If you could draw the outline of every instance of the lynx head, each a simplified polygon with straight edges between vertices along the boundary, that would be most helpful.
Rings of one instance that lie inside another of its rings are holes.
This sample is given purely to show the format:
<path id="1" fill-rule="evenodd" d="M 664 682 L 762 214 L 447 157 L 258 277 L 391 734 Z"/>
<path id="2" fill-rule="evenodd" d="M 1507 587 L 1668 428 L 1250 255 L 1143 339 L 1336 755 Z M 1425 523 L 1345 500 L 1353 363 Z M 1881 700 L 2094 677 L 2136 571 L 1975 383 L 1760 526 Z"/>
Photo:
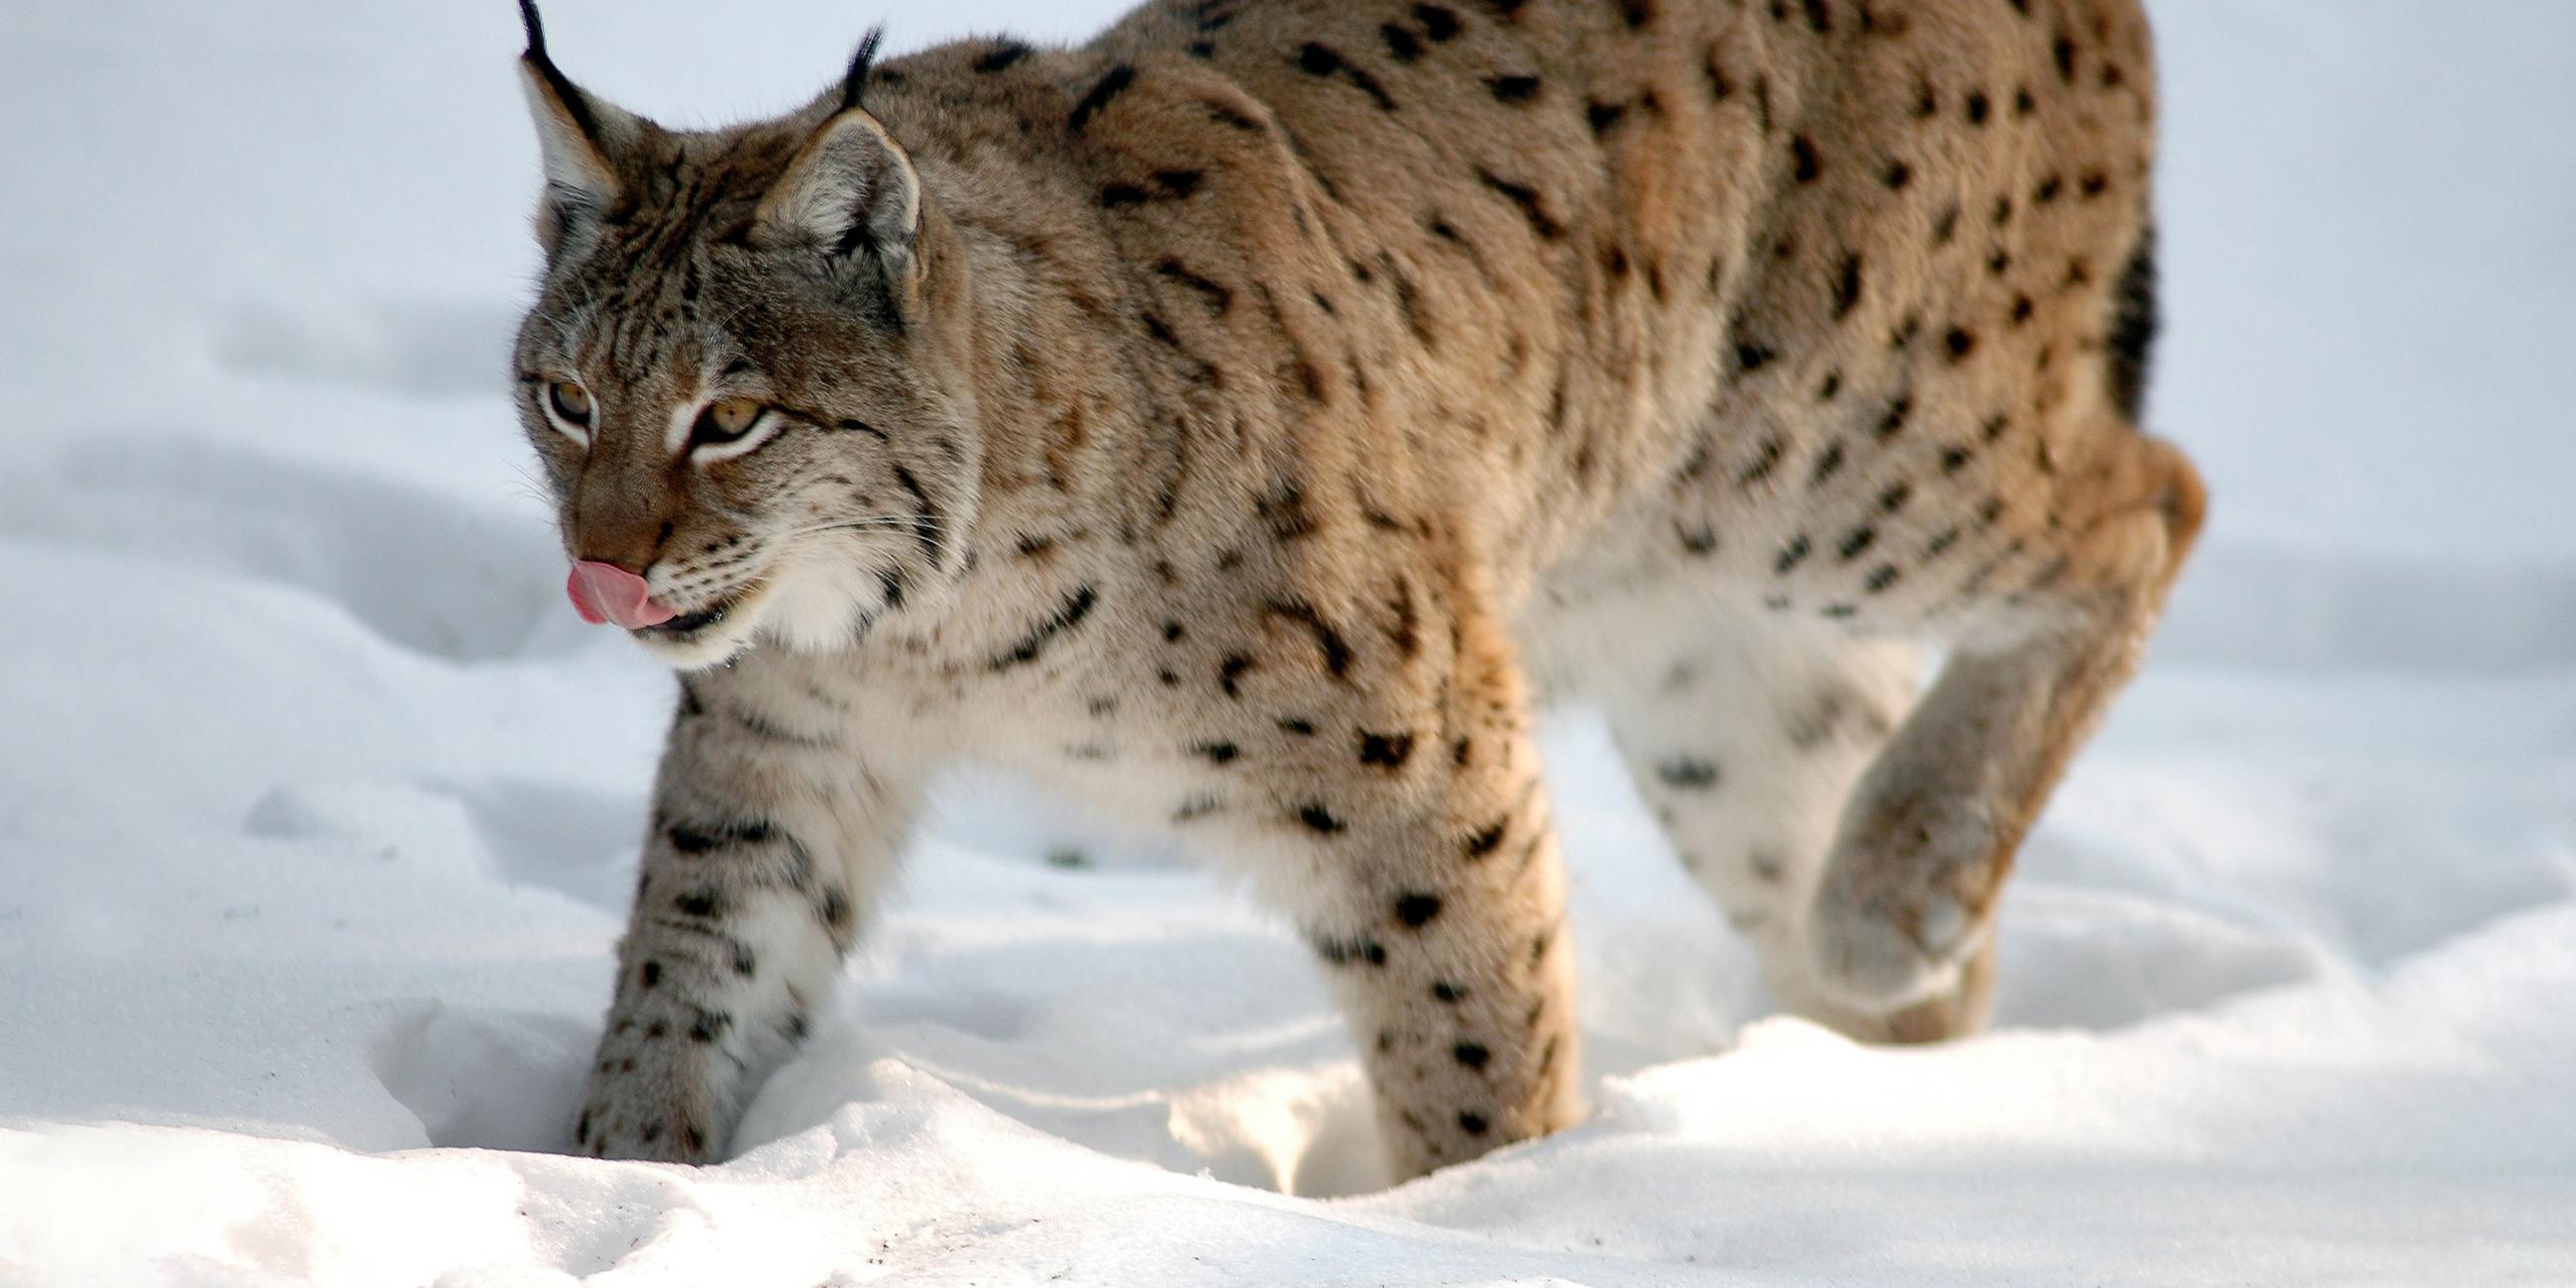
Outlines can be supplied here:
<path id="1" fill-rule="evenodd" d="M 541 145 L 545 183 L 535 225 L 547 260 L 543 287 L 516 340 L 520 409 L 557 501 L 574 603 L 587 620 L 616 622 L 672 666 L 695 668 L 725 662 L 760 637 L 808 652 L 844 647 L 883 615 L 937 593 L 961 568 L 981 452 L 968 360 L 965 269 L 906 152 L 860 102 L 877 36 L 863 42 L 843 83 L 791 116 L 710 133 L 671 131 L 579 90 L 549 59 L 533 4 L 521 0 L 530 43 L 521 66 Z"/>

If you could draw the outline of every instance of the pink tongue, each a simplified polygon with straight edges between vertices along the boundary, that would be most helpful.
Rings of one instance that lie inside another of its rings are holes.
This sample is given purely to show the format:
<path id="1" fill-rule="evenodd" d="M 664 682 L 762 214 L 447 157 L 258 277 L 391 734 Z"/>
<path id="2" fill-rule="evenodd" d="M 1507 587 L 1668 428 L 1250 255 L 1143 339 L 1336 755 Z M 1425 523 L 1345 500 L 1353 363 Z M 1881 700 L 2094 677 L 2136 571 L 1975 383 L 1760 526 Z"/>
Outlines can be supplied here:
<path id="1" fill-rule="evenodd" d="M 672 610 L 653 601 L 645 579 L 612 564 L 585 560 L 575 563 L 567 581 L 567 593 L 584 620 L 594 624 L 612 622 L 629 630 L 667 622 L 676 615 Z"/>

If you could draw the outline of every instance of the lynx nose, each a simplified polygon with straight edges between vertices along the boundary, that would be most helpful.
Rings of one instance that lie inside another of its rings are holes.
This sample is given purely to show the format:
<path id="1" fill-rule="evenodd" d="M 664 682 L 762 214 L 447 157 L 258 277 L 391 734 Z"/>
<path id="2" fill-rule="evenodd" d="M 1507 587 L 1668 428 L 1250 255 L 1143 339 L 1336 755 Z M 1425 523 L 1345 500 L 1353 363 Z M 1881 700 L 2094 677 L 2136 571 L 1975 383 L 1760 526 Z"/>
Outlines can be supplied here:
<path id="1" fill-rule="evenodd" d="M 655 625 L 673 619 L 675 612 L 651 599 L 648 585 L 642 577 L 619 566 L 595 560 L 584 560 L 574 563 L 567 581 L 567 592 L 580 616 L 591 624 L 610 622 L 630 630 Z"/>

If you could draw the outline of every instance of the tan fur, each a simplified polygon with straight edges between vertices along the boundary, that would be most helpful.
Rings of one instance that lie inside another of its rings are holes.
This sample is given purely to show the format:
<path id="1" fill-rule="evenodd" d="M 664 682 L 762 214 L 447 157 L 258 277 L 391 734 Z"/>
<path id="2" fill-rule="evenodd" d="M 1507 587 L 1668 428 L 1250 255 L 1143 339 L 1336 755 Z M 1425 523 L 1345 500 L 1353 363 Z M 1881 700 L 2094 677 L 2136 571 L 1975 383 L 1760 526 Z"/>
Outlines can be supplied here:
<path id="1" fill-rule="evenodd" d="M 890 869 L 928 773 L 953 756 L 1004 760 L 1192 836 L 1310 936 L 1348 1006 L 1401 1176 L 1565 1125 L 1579 1113 L 1576 1024 L 1559 867 L 1530 727 L 1536 684 L 1601 701 L 1679 851 L 1757 942 L 1784 1001 L 1866 1038 L 1922 1041 L 1974 1029 L 1991 986 L 1991 914 L 2015 846 L 2139 650 L 2202 512 L 2190 465 L 2131 425 L 2120 392 L 2117 289 L 2144 239 L 2153 79 L 2145 21 L 2130 0 L 1481 2 L 1206 0 L 1148 5 L 1079 51 L 966 41 L 876 68 L 859 111 L 828 95 L 794 117 L 714 134 L 676 135 L 619 112 L 588 153 L 579 111 L 531 77 L 557 185 L 542 222 L 553 263 L 519 346 L 532 432 L 563 500 L 567 550 L 634 566 L 681 612 L 729 606 L 694 632 L 638 632 L 686 675 L 609 1028 L 578 1130 L 593 1153 L 710 1158 L 754 1077 L 793 1045 Z M 664 441 L 673 414 L 721 390 L 778 407 L 790 426 L 751 454 L 699 465 Z M 600 408 L 587 449 L 545 425 L 534 400 L 556 378 L 585 383 Z M 1911 640 L 1953 650 L 1919 706 Z"/>

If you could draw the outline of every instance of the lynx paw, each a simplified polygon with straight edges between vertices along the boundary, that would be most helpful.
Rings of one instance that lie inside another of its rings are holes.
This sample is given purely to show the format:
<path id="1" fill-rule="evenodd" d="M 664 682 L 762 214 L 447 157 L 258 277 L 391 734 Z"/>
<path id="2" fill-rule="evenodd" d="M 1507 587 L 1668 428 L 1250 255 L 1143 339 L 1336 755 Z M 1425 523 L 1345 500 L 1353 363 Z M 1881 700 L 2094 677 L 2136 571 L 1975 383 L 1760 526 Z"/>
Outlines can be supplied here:
<path id="1" fill-rule="evenodd" d="M 1868 801 L 1836 844 L 1818 888 L 1809 921 L 1813 963 L 1823 988 L 1842 1003 L 1872 1012 L 1891 1011 L 1958 988 L 1962 970 L 1990 938 L 1992 898 L 2002 878 L 1999 840 L 1977 811 L 1915 795 L 1888 801 Z"/>
<path id="2" fill-rule="evenodd" d="M 672 1070 L 655 1068 L 650 1059 L 604 1051 L 587 1085 L 574 1126 L 573 1152 L 590 1156 L 631 1160 L 699 1164 L 716 1160 L 722 1143 L 716 1116 L 704 1095 L 695 1093 Z"/>

